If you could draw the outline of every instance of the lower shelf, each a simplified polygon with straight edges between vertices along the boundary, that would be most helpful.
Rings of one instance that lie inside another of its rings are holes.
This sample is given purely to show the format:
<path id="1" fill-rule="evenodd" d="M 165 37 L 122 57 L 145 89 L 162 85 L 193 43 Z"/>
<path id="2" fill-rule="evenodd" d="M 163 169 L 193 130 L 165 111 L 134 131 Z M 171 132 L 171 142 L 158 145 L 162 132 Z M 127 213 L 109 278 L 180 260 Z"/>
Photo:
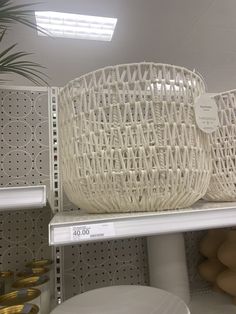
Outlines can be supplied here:
<path id="1" fill-rule="evenodd" d="M 190 309 L 191 314 L 236 314 L 236 305 L 232 304 L 232 301 L 230 297 L 226 295 L 221 294 L 219 293 L 210 292 L 206 293 L 198 293 L 193 295 L 191 300 Z"/>

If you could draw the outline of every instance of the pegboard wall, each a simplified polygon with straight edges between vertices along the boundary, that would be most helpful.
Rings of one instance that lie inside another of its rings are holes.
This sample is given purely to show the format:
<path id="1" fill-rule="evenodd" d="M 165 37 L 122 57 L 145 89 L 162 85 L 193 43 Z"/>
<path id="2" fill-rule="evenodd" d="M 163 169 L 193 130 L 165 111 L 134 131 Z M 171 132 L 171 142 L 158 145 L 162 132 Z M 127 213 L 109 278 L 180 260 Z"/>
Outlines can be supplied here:
<path id="1" fill-rule="evenodd" d="M 209 290 L 209 284 L 201 278 L 199 274 L 198 273 L 198 266 L 204 259 L 204 258 L 199 252 L 199 243 L 201 239 L 206 233 L 206 231 L 197 231 L 193 232 L 188 232 L 184 234 L 185 241 L 186 255 L 186 259 L 188 270 L 188 274 L 190 286 L 190 290 L 192 293 L 195 292 L 201 292 Z"/>
<path id="2" fill-rule="evenodd" d="M 0 121 L 1 131 L 1 144 L 0 148 L 1 164 L 0 186 L 9 186 L 38 185 L 43 184 L 49 187 L 49 157 L 48 102 L 48 92 L 46 88 L 36 88 L 30 89 L 18 88 L 0 88 L 0 105 L 1 117 Z M 12 211 L 4 211 L 0 213 L 0 266 L 1 270 L 12 270 L 16 272 L 24 268 L 26 263 L 34 258 L 51 258 L 51 249 L 48 245 L 48 232 L 47 227 L 51 217 L 51 209 L 49 207 L 41 209 Z"/>
<path id="3" fill-rule="evenodd" d="M 44 208 L 39 210 L 37 209 L 32 210 L 10 211 L 0 213 L 0 226 L 1 230 L 0 243 L 0 270 L 10 270 L 17 272 L 25 268 L 25 264 L 33 259 L 51 258 L 51 249 L 48 245 L 47 226 L 51 216 L 51 212 L 49 208 Z"/>
<path id="4" fill-rule="evenodd" d="M 63 248 L 64 263 L 64 285 L 63 290 L 64 298 L 67 299 L 77 294 L 93 289 L 104 286 L 126 284 L 149 285 L 147 251 L 146 238 L 134 238 L 129 239 L 99 242 L 72 246 L 67 246 Z M 198 264 L 204 259 L 198 252 L 198 243 L 205 233 L 205 231 L 199 231 L 197 232 L 185 232 L 186 256 L 189 276 L 190 288 L 192 292 L 204 291 L 209 289 L 209 285 L 199 276 L 197 269 Z"/>
<path id="5" fill-rule="evenodd" d="M 48 89 L 40 88 L 25 89 L 21 88 L 1 88 L 0 92 L 1 128 L 1 147 L 0 151 L 1 165 L 0 186 L 14 186 L 44 184 L 49 188 L 49 130 L 48 107 Z M 82 292 L 104 286 L 119 284 L 141 284 L 145 285 L 149 284 L 146 238 L 133 238 L 128 239 L 100 242 L 62 247 L 60 252 L 61 264 L 62 288 L 65 299 Z M 5 211 L 0 213 L 0 269 L 18 271 L 22 269 L 26 263 L 34 258 L 51 258 L 52 250 L 48 245 L 48 224 L 52 216 L 50 207 L 41 209 L 12 211 Z M 205 289 L 206 285 L 197 274 L 197 265 L 202 259 L 198 252 L 198 243 L 203 234 L 202 232 L 190 232 L 185 234 L 186 247 L 190 284 L 192 289 L 197 290 Z M 67 209 L 71 209 L 71 205 L 65 199 Z"/>
<path id="6" fill-rule="evenodd" d="M 133 239 L 128 239 L 91 243 L 64 247 L 64 298 L 66 299 L 80 293 L 100 287 L 113 285 L 130 284 L 134 284 L 147 285 L 149 281 L 148 276 L 147 250 L 146 246 L 146 242 L 144 238 L 131 238 Z"/>
<path id="7" fill-rule="evenodd" d="M 1 162 L 1 177 L 0 186 L 15 186 L 43 184 L 49 186 L 49 152 L 48 107 L 48 96 L 47 89 L 29 91 L 25 90 L 0 89 L 1 111 L 1 117 L 0 121 L 1 135 L 1 144 L 0 148 Z"/>

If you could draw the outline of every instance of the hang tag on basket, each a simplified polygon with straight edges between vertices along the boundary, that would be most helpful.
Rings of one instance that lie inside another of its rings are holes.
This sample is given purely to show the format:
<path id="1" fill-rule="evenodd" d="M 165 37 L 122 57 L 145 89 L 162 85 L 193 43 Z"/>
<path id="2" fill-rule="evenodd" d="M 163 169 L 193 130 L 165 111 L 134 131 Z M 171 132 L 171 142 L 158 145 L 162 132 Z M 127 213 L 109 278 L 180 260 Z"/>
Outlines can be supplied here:
<path id="1" fill-rule="evenodd" d="M 194 109 L 195 111 L 195 116 L 197 125 L 203 132 L 207 133 L 211 133 L 217 130 L 219 123 L 218 110 L 217 105 L 213 98 L 208 94 L 204 94 L 196 98 L 195 103 Z"/>
<path id="2" fill-rule="evenodd" d="M 94 240 L 114 236 L 115 232 L 114 223 L 102 223 L 100 224 L 82 225 L 76 226 L 72 226 L 71 229 L 71 240 L 74 241 Z"/>

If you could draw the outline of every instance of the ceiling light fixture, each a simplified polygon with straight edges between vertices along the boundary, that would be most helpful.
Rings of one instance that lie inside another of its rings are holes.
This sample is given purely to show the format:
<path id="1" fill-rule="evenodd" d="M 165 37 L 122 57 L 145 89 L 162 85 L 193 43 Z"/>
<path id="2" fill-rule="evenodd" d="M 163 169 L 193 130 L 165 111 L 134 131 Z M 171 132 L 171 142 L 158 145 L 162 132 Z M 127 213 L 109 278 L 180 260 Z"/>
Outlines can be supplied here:
<path id="1" fill-rule="evenodd" d="M 50 11 L 36 11 L 35 13 L 37 26 L 47 32 L 50 36 L 57 37 L 70 38 L 83 39 L 94 40 L 107 41 L 111 41 L 117 21 L 117 19 L 115 18 L 102 17 L 76 14 L 66 13 Z M 43 36 L 47 35 L 42 32 L 38 31 L 38 35 Z"/>

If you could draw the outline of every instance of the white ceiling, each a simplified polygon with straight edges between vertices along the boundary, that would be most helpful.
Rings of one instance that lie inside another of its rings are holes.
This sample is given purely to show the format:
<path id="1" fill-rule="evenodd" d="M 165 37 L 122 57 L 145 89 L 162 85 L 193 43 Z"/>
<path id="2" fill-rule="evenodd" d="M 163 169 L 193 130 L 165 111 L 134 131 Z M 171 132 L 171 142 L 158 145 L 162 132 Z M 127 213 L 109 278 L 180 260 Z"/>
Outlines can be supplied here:
<path id="1" fill-rule="evenodd" d="M 111 17 L 117 17 L 118 21 L 112 42 L 102 42 L 71 39 L 38 37 L 35 31 L 16 24 L 8 34 L 5 45 L 18 42 L 21 49 L 34 52 L 34 60 L 47 67 L 47 73 L 51 77 L 50 84 L 56 86 L 61 86 L 70 80 L 94 69 L 113 64 L 143 61 L 150 61 L 168 63 L 184 66 L 199 71 L 206 79 L 208 90 L 212 92 L 236 88 L 236 0 L 65 0 L 51 0 L 36 6 L 38 10 L 50 10 Z M 17 85 L 32 84 L 15 77 L 13 83 Z M 14 0 L 17 4 L 31 2 L 23 0 Z"/>

